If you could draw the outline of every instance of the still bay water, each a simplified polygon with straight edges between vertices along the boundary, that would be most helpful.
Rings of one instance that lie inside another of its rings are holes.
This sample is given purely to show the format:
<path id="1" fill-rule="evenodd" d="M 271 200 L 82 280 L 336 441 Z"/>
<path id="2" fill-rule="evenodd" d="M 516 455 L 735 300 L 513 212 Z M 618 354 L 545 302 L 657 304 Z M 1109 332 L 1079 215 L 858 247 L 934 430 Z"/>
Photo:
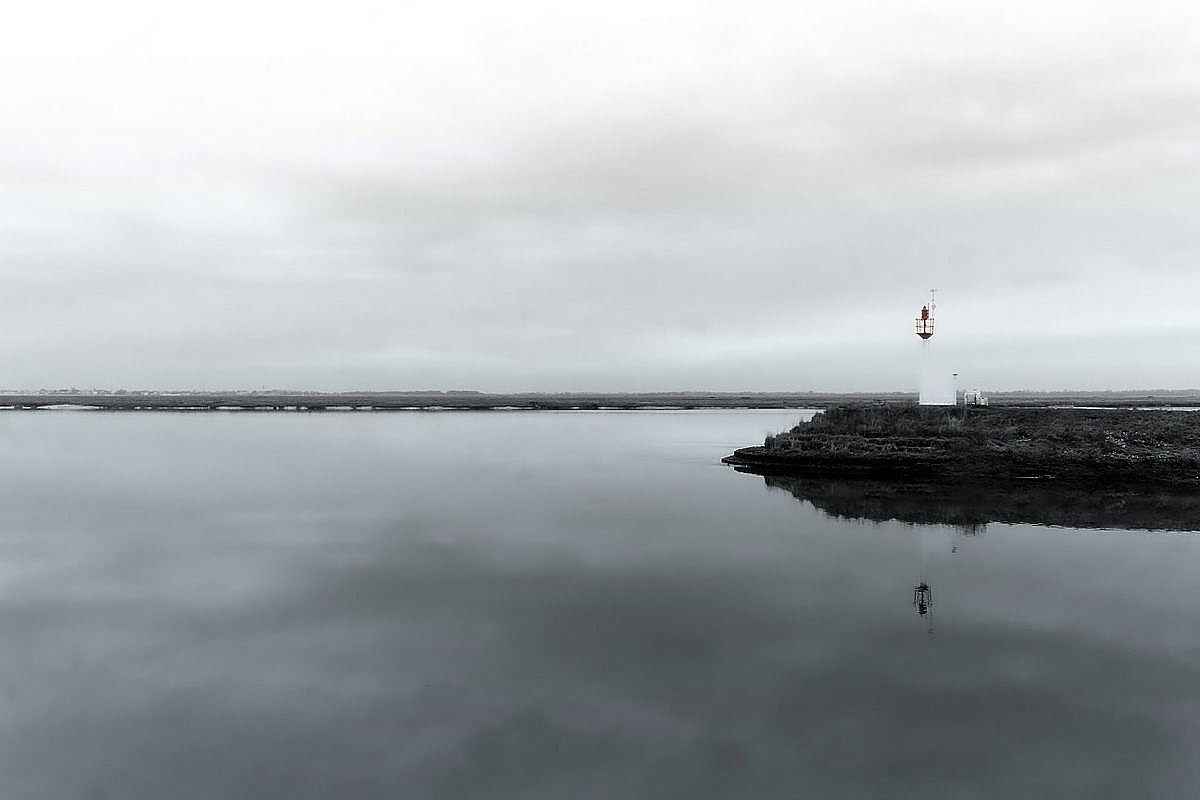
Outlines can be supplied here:
<path id="1" fill-rule="evenodd" d="M 797 496 L 719 464 L 720 457 L 808 416 L 795 411 L 196 414 L 43 411 L 0 415 L 0 797 L 15 798 L 877 798 L 1193 797 L 1200 785 L 1200 535 L 997 523 L 969 528 L 832 517 Z M 932 615 L 918 616 L 912 590 L 923 581 L 932 588 Z"/>

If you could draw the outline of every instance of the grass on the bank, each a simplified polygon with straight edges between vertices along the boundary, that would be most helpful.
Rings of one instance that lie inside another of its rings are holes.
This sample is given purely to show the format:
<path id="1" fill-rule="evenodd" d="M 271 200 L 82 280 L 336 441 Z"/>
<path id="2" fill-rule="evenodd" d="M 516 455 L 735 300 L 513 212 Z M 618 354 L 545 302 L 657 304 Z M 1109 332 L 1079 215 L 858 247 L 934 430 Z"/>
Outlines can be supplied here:
<path id="1" fill-rule="evenodd" d="M 972 451 L 1090 459 L 1147 458 L 1200 453 L 1200 412 L 1026 408 L 986 408 L 848 405 L 831 408 L 786 432 L 767 437 L 764 446 L 773 452 L 822 451 L 832 454 L 854 452 L 862 455 L 885 456 L 919 452 L 963 455 Z"/>

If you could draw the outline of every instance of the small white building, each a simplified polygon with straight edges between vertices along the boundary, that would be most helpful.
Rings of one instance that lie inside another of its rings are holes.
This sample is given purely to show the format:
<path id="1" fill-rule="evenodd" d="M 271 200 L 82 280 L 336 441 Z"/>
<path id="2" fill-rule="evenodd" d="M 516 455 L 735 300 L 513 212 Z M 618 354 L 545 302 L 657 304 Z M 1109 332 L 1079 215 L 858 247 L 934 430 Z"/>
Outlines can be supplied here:
<path id="1" fill-rule="evenodd" d="M 988 406 L 988 398 L 983 393 L 981 389 L 970 389 L 964 391 L 963 398 L 964 405 Z"/>

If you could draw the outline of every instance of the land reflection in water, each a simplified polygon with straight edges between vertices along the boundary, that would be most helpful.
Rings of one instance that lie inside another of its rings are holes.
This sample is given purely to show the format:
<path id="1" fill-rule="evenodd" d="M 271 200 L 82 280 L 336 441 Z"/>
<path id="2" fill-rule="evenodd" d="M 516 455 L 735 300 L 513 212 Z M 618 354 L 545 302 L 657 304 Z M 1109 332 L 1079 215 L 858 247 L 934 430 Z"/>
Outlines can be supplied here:
<path id="1" fill-rule="evenodd" d="M 1052 480 L 980 481 L 965 483 L 947 483 L 811 477 L 763 474 L 767 487 L 785 491 L 831 517 L 886 522 L 951 525 L 967 533 L 978 533 L 990 523 L 1031 524 L 1075 528 L 1182 531 L 1200 530 L 1200 490 L 1114 485 L 1085 485 Z"/>

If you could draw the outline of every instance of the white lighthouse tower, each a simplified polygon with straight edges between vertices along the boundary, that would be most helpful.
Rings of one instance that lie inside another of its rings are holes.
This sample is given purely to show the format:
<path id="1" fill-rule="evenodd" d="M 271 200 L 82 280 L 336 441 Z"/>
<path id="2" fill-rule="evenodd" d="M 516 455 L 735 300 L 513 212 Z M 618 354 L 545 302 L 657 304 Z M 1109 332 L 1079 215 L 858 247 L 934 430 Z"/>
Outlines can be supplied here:
<path id="1" fill-rule="evenodd" d="M 953 374 L 942 369 L 938 362 L 936 351 L 931 352 L 933 346 L 931 340 L 934 333 L 934 319 L 936 307 L 936 289 L 931 289 L 929 303 L 922 308 L 915 322 L 915 332 L 921 340 L 921 371 L 919 401 L 919 405 L 956 405 L 956 391 Z"/>

